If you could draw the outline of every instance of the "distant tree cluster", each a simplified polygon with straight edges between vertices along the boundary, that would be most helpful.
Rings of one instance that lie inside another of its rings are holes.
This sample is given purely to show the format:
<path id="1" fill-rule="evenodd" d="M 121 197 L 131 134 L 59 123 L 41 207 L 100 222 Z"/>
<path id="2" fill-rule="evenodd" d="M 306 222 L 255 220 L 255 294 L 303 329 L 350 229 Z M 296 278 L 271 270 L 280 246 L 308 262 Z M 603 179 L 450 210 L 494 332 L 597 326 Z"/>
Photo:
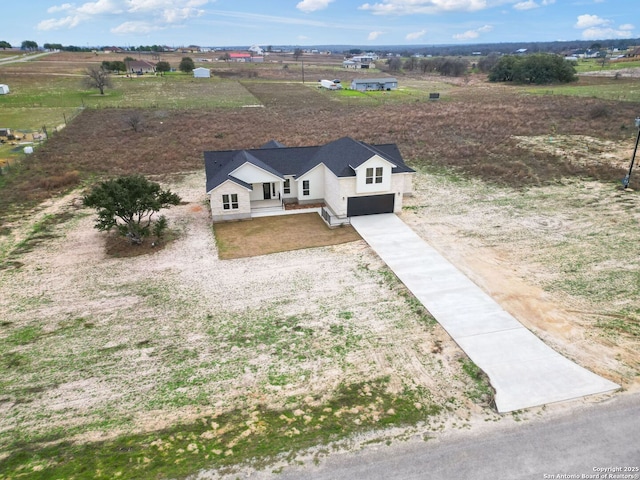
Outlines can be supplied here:
<path id="1" fill-rule="evenodd" d="M 9 42 L 5 41 L 0 41 L 0 49 L 1 47 L 4 51 L 7 48 L 12 48 L 11 44 Z"/>
<path id="2" fill-rule="evenodd" d="M 423 73 L 437 73 L 444 76 L 457 77 L 464 75 L 469 70 L 469 62 L 464 59 L 448 57 L 425 58 L 409 57 L 404 63 L 402 68 L 406 71 L 419 71 Z M 396 59 L 390 59 L 389 64 L 391 70 L 391 63 Z"/>
<path id="3" fill-rule="evenodd" d="M 48 43 L 44 43 L 42 47 L 46 50 L 62 50 L 65 48 L 60 44 Z"/>
<path id="4" fill-rule="evenodd" d="M 126 71 L 126 66 L 124 62 L 125 61 L 102 61 L 101 65 L 104 70 L 117 73 Z"/>
<path id="5" fill-rule="evenodd" d="M 29 50 L 29 51 L 38 49 L 38 45 L 37 42 L 33 41 L 26 40 L 22 42 L 21 47 L 22 50 Z"/>
<path id="6" fill-rule="evenodd" d="M 480 72 L 487 74 L 493 69 L 500 59 L 500 55 L 496 53 L 491 53 L 485 57 L 481 58 L 477 63 L 477 67 Z"/>
<path id="7" fill-rule="evenodd" d="M 577 79 L 575 68 L 570 62 L 559 56 L 551 54 L 540 53 L 531 55 L 519 56 L 508 55 L 500 58 L 489 74 L 488 79 L 494 82 L 508 82 L 538 84 L 545 84 L 558 82 L 565 83 L 571 82 Z"/>
<path id="8" fill-rule="evenodd" d="M 135 51 L 160 52 L 164 52 L 165 50 L 166 49 L 162 46 L 158 45 L 145 46 L 141 45 L 142 46 L 135 47 L 131 47 L 130 50 Z"/>

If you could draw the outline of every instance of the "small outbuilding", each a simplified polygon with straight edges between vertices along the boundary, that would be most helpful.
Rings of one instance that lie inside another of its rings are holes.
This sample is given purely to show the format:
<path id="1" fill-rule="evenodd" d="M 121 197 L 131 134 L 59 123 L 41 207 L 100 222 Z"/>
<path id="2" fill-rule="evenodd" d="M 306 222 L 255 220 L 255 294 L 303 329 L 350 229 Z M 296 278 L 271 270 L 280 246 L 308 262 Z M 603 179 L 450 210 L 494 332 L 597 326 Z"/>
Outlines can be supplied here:
<path id="1" fill-rule="evenodd" d="M 9 94 L 10 92 L 9 86 L 5 84 L 0 84 L 0 95 Z"/>
<path id="2" fill-rule="evenodd" d="M 373 90 L 378 91 L 383 91 L 396 90 L 398 87 L 398 82 L 396 78 L 390 77 L 384 78 L 376 78 L 354 79 L 350 85 L 352 90 L 365 91 L 369 91 Z"/>
<path id="3" fill-rule="evenodd" d="M 202 67 L 198 67 L 193 70 L 193 74 L 194 78 L 210 78 L 211 74 L 210 69 Z"/>

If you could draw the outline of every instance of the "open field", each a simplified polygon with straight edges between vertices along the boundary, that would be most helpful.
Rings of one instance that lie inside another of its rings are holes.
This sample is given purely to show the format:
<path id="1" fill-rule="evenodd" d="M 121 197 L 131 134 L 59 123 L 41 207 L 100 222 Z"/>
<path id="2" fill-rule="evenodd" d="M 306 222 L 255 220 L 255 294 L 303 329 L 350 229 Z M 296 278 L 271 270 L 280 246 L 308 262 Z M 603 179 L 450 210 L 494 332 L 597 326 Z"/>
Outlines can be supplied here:
<path id="1" fill-rule="evenodd" d="M 448 428 L 471 428 L 477 422 L 520 420 L 561 406 L 550 406 L 501 418 L 490 409 L 490 390 L 460 350 L 362 241 L 221 261 L 206 207 L 202 150 L 256 147 L 274 138 L 290 146 L 318 144 L 346 135 L 371 143 L 395 142 L 416 173 L 415 196 L 407 201 L 402 218 L 547 343 L 576 362 L 636 392 L 639 387 L 640 259 L 633 252 L 640 239 L 637 176 L 632 178 L 634 191 L 621 192 L 618 182 L 629 166 L 638 102 L 555 95 L 529 95 L 526 88 L 487 84 L 479 79 L 441 83 L 436 78 L 407 79 L 407 89 L 386 102 L 374 97 L 364 105 L 286 79 L 290 69 L 271 68 L 268 82 L 246 76 L 212 81 L 231 97 L 248 98 L 263 108 L 211 105 L 201 109 L 184 96 L 172 107 L 153 106 L 160 93 L 150 87 L 139 92 L 138 108 L 86 108 L 0 183 L 0 334 L 0 476 L 107 478 L 176 478 L 203 468 L 226 468 L 246 460 L 280 464 L 295 461 L 297 449 L 311 448 L 312 455 L 327 455 L 327 442 L 347 447 L 371 441 L 392 441 L 414 433 L 429 435 Z M 120 258 L 106 255 L 106 236 L 92 228 L 93 216 L 79 201 L 83 188 L 99 178 L 135 172 L 151 176 L 182 196 L 184 203 L 165 212 L 177 237 L 164 248 L 148 255 Z M 125 122 L 133 112 L 142 115 L 142 128 L 135 133 Z M 431 90 L 445 93 L 443 102 L 422 101 Z M 170 88 L 192 88 L 186 78 Z M 110 99 L 131 94 L 124 86 Z"/>

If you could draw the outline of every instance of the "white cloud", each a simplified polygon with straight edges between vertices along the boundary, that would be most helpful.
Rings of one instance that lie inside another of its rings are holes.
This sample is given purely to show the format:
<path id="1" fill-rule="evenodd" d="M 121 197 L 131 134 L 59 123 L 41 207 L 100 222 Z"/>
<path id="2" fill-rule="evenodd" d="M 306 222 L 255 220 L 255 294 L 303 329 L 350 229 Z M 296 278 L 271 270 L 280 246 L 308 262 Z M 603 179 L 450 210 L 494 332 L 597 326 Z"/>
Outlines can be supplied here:
<path id="1" fill-rule="evenodd" d="M 70 10 L 73 6 L 72 4 L 67 3 L 57 6 L 53 6 L 48 9 L 47 10 L 48 13 L 56 13 L 58 12 Z"/>
<path id="2" fill-rule="evenodd" d="M 301 0 L 295 7 L 303 12 L 309 13 L 327 8 L 330 3 L 335 0 Z"/>
<path id="3" fill-rule="evenodd" d="M 513 8 L 517 10 L 524 11 L 542 7 L 554 4 L 556 0 L 542 0 L 539 4 L 534 0 L 526 0 L 517 3 L 513 5 Z"/>
<path id="4" fill-rule="evenodd" d="M 150 33 L 154 31 L 161 30 L 159 26 L 140 21 L 129 21 L 131 22 L 126 22 L 110 30 L 111 33 L 128 35 L 135 34 L 142 34 L 142 35 Z"/>
<path id="5" fill-rule="evenodd" d="M 406 35 L 406 40 L 411 41 L 417 40 L 424 36 L 427 32 L 424 28 L 423 30 L 417 32 L 413 32 Z"/>
<path id="6" fill-rule="evenodd" d="M 127 21 L 111 30 L 115 33 L 143 33 L 164 28 L 168 24 L 177 24 L 202 15 L 204 10 L 197 8 L 217 0 L 96 0 L 94 1 L 86 2 L 79 6 L 69 3 L 49 8 L 48 13 L 53 14 L 66 11 L 66 16 L 62 18 L 50 18 L 39 23 L 37 27 L 40 30 L 48 30 L 65 28 L 70 29 L 75 27 L 82 23 L 90 22 L 98 17 L 102 19 L 108 16 L 116 17 L 123 14 L 127 15 Z"/>
<path id="7" fill-rule="evenodd" d="M 628 38 L 631 33 L 629 30 L 616 29 L 612 28 L 591 27 L 586 29 L 582 33 L 582 38 L 586 40 L 597 40 L 615 38 Z"/>
<path id="8" fill-rule="evenodd" d="M 608 38 L 628 38 L 633 36 L 634 25 L 630 24 L 624 24 L 617 27 L 613 26 L 611 20 L 605 19 L 595 15 L 584 14 L 579 16 L 575 25 L 575 28 L 583 30 L 582 33 L 582 38 L 588 40 L 594 40 Z"/>
<path id="9" fill-rule="evenodd" d="M 82 14 L 90 15 L 113 14 L 117 14 L 122 13 L 122 8 L 115 3 L 111 0 L 99 0 L 96 2 L 88 2 L 79 7 L 76 11 Z"/>
<path id="10" fill-rule="evenodd" d="M 578 16 L 577 21 L 575 28 L 582 29 L 594 27 L 602 25 L 607 25 L 611 23 L 611 21 L 601 18 L 596 15 L 585 14 Z"/>
<path id="11" fill-rule="evenodd" d="M 79 24 L 81 20 L 79 16 L 68 16 L 63 18 L 57 19 L 50 19 L 39 22 L 36 28 L 43 31 L 54 30 L 65 28 L 74 28 Z"/>
<path id="12" fill-rule="evenodd" d="M 536 2 L 532 0 L 531 0 L 526 1 L 517 3 L 512 7 L 517 10 L 523 10 L 521 11 L 528 10 L 537 8 L 541 7 Z"/>
<path id="13" fill-rule="evenodd" d="M 496 4 L 505 3 L 500 0 L 383 0 L 379 3 L 366 3 L 357 8 L 361 10 L 370 11 L 374 14 L 379 15 L 399 15 L 422 14 L 433 14 L 442 12 L 459 11 L 473 12 L 485 9 L 489 7 L 491 3 Z"/>
<path id="14" fill-rule="evenodd" d="M 473 30 L 469 30 L 463 33 L 459 34 L 453 35 L 453 38 L 457 40 L 469 40 L 477 38 L 483 33 L 487 33 L 493 30 L 493 26 L 489 25 L 485 25 Z"/>
<path id="15" fill-rule="evenodd" d="M 367 38 L 368 40 L 372 41 L 377 39 L 380 35 L 384 34 L 384 32 L 378 31 L 374 31 L 370 32 Z"/>

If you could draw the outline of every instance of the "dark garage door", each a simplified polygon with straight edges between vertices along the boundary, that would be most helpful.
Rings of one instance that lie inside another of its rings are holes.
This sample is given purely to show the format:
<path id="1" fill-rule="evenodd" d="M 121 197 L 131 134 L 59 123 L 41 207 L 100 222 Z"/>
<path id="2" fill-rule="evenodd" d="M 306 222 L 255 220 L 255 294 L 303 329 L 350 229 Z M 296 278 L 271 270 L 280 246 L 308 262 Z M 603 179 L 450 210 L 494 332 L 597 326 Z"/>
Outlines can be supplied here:
<path id="1" fill-rule="evenodd" d="M 395 194 L 387 194 L 383 195 L 378 195 L 359 197 L 349 197 L 347 205 L 347 215 L 348 217 L 365 215 L 387 213 L 393 213 L 394 207 Z"/>

